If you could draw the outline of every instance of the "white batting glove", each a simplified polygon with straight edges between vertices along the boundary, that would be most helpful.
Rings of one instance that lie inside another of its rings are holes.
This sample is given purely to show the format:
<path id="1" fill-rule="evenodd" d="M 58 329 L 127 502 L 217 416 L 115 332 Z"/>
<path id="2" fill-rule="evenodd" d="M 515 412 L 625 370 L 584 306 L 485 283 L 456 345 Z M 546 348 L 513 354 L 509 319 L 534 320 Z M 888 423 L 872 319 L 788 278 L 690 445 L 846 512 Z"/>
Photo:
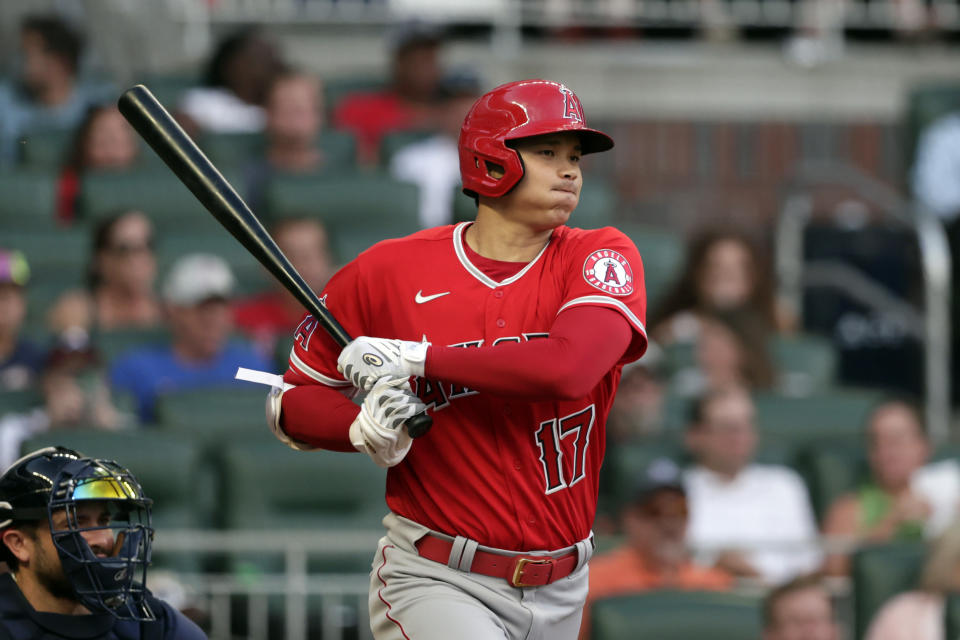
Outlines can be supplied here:
<path id="1" fill-rule="evenodd" d="M 357 450 L 368 454 L 378 466 L 385 468 L 398 464 L 409 451 L 412 441 L 404 425 L 406 419 L 425 410 L 425 405 L 413 394 L 408 378 L 389 378 L 383 377 L 376 381 L 363 403 L 359 414 L 349 428 L 349 439 Z"/>
<path id="2" fill-rule="evenodd" d="M 341 352 L 338 358 L 338 370 L 357 387 L 369 391 L 378 379 L 385 376 L 396 378 L 423 377 L 426 355 L 430 342 L 418 342 L 360 336 L 349 343 Z"/>

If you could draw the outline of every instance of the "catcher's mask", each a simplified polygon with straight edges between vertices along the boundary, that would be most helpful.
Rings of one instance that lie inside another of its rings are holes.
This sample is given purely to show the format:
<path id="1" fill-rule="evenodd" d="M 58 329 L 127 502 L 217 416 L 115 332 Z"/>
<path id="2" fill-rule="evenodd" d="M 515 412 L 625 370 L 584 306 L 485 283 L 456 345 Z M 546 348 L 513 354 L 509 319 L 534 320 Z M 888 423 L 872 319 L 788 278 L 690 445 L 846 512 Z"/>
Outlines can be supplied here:
<path id="1" fill-rule="evenodd" d="M 153 531 L 150 518 L 151 500 L 145 497 L 137 480 L 129 471 L 112 461 L 87 458 L 69 449 L 58 447 L 39 450 L 14 463 L 0 479 L 0 529 L 18 521 L 46 520 L 66 578 L 74 588 L 78 602 L 93 612 L 109 613 L 121 620 L 154 620 L 154 615 L 145 601 L 147 568 L 150 562 Z M 109 537 L 101 535 L 101 540 L 112 540 L 112 548 L 92 549 L 83 534 L 97 531 L 109 531 Z"/>

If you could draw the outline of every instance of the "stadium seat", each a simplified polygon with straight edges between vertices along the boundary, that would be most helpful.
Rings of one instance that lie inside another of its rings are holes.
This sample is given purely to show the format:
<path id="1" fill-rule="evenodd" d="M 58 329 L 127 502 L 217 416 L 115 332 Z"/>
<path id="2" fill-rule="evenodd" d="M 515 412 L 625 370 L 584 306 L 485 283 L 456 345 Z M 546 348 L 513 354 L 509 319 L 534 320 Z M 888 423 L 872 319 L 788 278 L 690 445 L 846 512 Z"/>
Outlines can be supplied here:
<path id="1" fill-rule="evenodd" d="M 960 637 L 960 594 L 948 594 L 945 605 L 945 638 L 956 638 Z"/>
<path id="2" fill-rule="evenodd" d="M 837 357 L 831 341 L 823 337 L 806 334 L 799 334 L 791 336 L 778 335 L 771 338 L 769 345 L 770 354 L 778 373 L 780 389 L 788 395 L 802 396 L 827 390 L 836 382 Z"/>
<path id="3" fill-rule="evenodd" d="M 43 405 L 44 400 L 40 392 L 34 389 L 26 389 L 24 390 L 0 390 L 0 418 L 9 413 L 25 413 Z"/>
<path id="4" fill-rule="evenodd" d="M 56 230 L 55 211 L 56 177 L 52 174 L 22 170 L 0 172 L 0 246 L 10 246 L 8 232 L 35 230 Z"/>
<path id="5" fill-rule="evenodd" d="M 662 300 L 663 296 L 678 277 L 685 258 L 685 244 L 682 236 L 672 231 L 642 224 L 617 222 L 616 226 L 635 242 L 642 260 L 647 297 L 648 318 L 651 309 L 655 309 Z"/>
<path id="6" fill-rule="evenodd" d="M 244 384 L 243 386 L 171 392 L 160 396 L 157 401 L 157 422 L 161 428 L 173 431 L 187 432 L 203 441 L 225 433 L 267 433 L 265 418 L 265 399 L 268 388 L 262 385 Z"/>
<path id="7" fill-rule="evenodd" d="M 193 73 L 151 73 L 135 80 L 147 87 L 168 111 L 173 112 L 177 110 L 184 94 L 188 89 L 201 85 L 202 79 Z"/>
<path id="8" fill-rule="evenodd" d="M 590 616 L 592 640 L 624 640 L 630 638 L 641 638 L 679 640 L 741 640 L 759 638 L 761 633 L 760 603 L 758 599 L 729 593 L 707 592 L 655 591 L 600 599 L 593 603 Z"/>
<path id="9" fill-rule="evenodd" d="M 266 141 L 262 133 L 239 133 L 237 134 L 206 134 L 198 141 L 201 147 L 215 165 L 239 168 L 252 159 L 265 153 Z M 341 171 L 350 169 L 356 165 L 356 142 L 352 133 L 345 131 L 327 130 L 320 134 L 319 145 L 324 157 L 324 168 L 328 170 Z"/>
<path id="10" fill-rule="evenodd" d="M 92 457 L 114 460 L 131 471 L 139 480 L 146 495 L 154 501 L 153 511 L 154 521 L 158 528 L 204 528 L 212 525 L 215 474 L 208 466 L 200 464 L 202 449 L 189 439 L 155 431 L 134 430 L 113 431 L 78 429 L 64 429 L 45 433 L 30 439 L 22 446 L 22 454 L 46 446 L 62 445 Z"/>
<path id="11" fill-rule="evenodd" d="M 396 153 L 405 147 L 413 143 L 421 141 L 435 134 L 435 132 L 430 130 L 406 130 L 393 132 L 384 135 L 380 143 L 379 154 L 379 162 L 384 168 L 388 168 L 393 157 Z"/>
<path id="12" fill-rule="evenodd" d="M 82 218 L 91 223 L 108 216 L 130 209 L 140 210 L 148 215 L 161 235 L 166 231 L 189 230 L 194 233 L 222 232 L 222 227 L 203 207 L 188 189 L 169 170 L 145 168 L 131 171 L 91 173 L 84 177 L 81 188 L 80 208 Z M 239 184 L 236 178 L 228 173 L 226 177 L 237 189 Z"/>
<path id="13" fill-rule="evenodd" d="M 858 639 L 863 638 L 871 620 L 884 603 L 898 593 L 916 588 L 925 553 L 924 543 L 893 543 L 863 548 L 852 555 L 851 575 L 854 598 L 854 637 Z"/>
<path id="14" fill-rule="evenodd" d="M 93 341 L 103 361 L 108 364 L 131 349 L 141 347 L 158 344 L 166 344 L 169 340 L 169 330 L 165 327 L 158 327 L 154 328 L 142 328 L 116 329 L 108 331 L 99 331 L 93 335 Z"/>
<path id="15" fill-rule="evenodd" d="M 762 432 L 767 435 L 788 440 L 797 445 L 805 445 L 813 442 L 860 441 L 864 422 L 870 411 L 883 396 L 880 391 L 852 388 L 835 388 L 805 397 L 794 397 L 772 392 L 759 392 L 754 394 L 757 423 Z"/>
<path id="16" fill-rule="evenodd" d="M 654 461 L 660 458 L 667 458 L 679 464 L 684 454 L 682 443 L 678 440 L 647 441 L 611 443 L 607 450 L 601 471 L 599 504 L 598 509 L 613 518 L 617 518 L 622 507 L 631 500 L 642 472 Z"/>
<path id="17" fill-rule="evenodd" d="M 65 163 L 74 134 L 72 130 L 48 130 L 50 131 L 35 132 L 28 135 L 20 146 L 20 156 L 19 165 L 30 170 L 43 171 L 55 176 Z"/>
<path id="18" fill-rule="evenodd" d="M 323 85 L 325 107 L 329 116 L 333 115 L 343 98 L 353 93 L 376 91 L 386 87 L 386 80 L 379 77 L 368 77 L 352 74 L 340 77 L 325 78 Z M 332 116 L 327 122 L 333 123 Z"/>
<path id="19" fill-rule="evenodd" d="M 381 521 L 387 510 L 385 502 L 385 471 L 376 467 L 366 455 L 322 451 L 312 452 L 294 451 L 272 438 L 272 442 L 251 441 L 225 445 L 222 452 L 222 478 L 224 489 L 224 526 L 233 529 L 299 529 L 333 531 L 382 531 Z M 361 552 L 314 558 L 309 565 L 311 571 L 365 572 L 369 570 L 373 549 L 365 549 Z M 262 571 L 279 569 L 279 558 L 250 557 L 241 553 L 233 559 L 233 566 Z"/>
<path id="20" fill-rule="evenodd" d="M 813 508 L 818 520 L 822 522 L 831 504 L 843 494 L 856 490 L 859 484 L 868 479 L 870 474 L 865 450 L 861 439 L 844 444 L 837 443 L 830 446 L 812 446 L 804 449 L 799 453 L 797 466 L 808 488 Z"/>
<path id="21" fill-rule="evenodd" d="M 383 174 L 350 174 L 335 176 L 324 174 L 318 176 L 286 175 L 273 178 L 267 190 L 267 206 L 270 214 L 276 218 L 305 216 L 319 218 L 327 228 L 336 258 L 341 262 L 349 261 L 362 251 L 380 240 L 408 235 L 419 229 L 418 215 L 419 189 L 414 185 L 397 181 Z"/>

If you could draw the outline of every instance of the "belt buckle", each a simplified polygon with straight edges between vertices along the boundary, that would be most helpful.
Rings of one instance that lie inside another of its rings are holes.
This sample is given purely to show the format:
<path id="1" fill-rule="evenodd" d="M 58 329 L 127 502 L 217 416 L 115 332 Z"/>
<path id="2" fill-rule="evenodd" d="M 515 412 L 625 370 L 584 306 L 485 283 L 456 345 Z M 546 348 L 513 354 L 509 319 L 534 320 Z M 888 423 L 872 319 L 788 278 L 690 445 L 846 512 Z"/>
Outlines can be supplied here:
<path id="1" fill-rule="evenodd" d="M 520 582 L 526 565 L 551 565 L 555 564 L 554 558 L 542 558 L 520 557 L 516 559 L 516 564 L 510 582 L 511 586 L 518 587 L 524 587 L 541 586 L 536 584 Z"/>

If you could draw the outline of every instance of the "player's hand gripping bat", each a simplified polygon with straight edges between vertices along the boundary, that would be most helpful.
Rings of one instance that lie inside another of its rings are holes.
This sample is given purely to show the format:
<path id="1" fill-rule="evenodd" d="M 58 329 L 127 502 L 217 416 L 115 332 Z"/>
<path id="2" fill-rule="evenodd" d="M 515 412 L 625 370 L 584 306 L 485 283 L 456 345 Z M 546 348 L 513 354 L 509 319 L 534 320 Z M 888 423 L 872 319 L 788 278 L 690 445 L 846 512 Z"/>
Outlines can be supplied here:
<path id="1" fill-rule="evenodd" d="M 352 338 L 321 302 L 284 255 L 259 220 L 228 182 L 145 86 L 138 85 L 127 90 L 118 101 L 119 110 L 126 119 L 208 211 L 290 292 L 333 338 L 343 348 Z M 430 428 L 433 420 L 425 412 L 406 420 L 408 434 L 414 438 L 424 435 Z"/>

